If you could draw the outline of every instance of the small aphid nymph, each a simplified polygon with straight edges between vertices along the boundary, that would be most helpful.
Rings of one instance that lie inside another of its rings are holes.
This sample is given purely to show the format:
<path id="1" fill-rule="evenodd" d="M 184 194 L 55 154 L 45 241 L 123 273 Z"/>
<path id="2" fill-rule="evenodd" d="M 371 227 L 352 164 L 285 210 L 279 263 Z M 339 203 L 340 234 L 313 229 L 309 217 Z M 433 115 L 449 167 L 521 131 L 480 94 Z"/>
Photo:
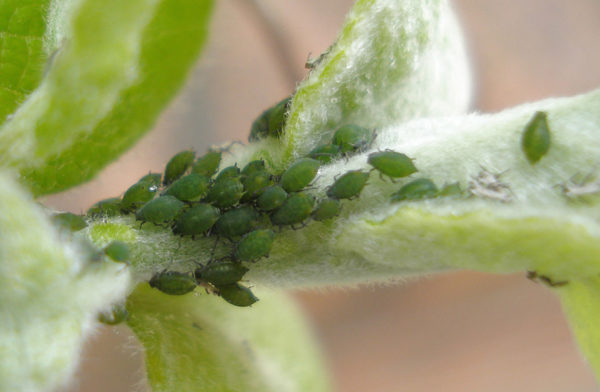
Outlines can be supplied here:
<path id="1" fill-rule="evenodd" d="M 173 295 L 184 295 L 194 290 L 197 285 L 195 279 L 189 274 L 173 271 L 163 271 L 154 275 L 149 282 L 150 286 L 157 289 L 166 294 Z"/>
<path id="2" fill-rule="evenodd" d="M 180 214 L 183 211 L 185 204 L 173 196 L 165 195 L 150 201 L 140 208 L 136 213 L 136 220 L 152 223 L 156 225 L 168 224 L 174 221 Z"/>
<path id="3" fill-rule="evenodd" d="M 351 199 L 359 196 L 360 193 L 366 184 L 369 177 L 369 172 L 365 172 L 358 170 L 354 171 L 350 171 L 344 174 L 335 181 L 333 185 L 331 185 L 327 191 L 328 196 L 333 199 Z"/>
<path id="4" fill-rule="evenodd" d="M 417 172 L 417 169 L 414 165 L 411 158 L 402 153 L 389 150 L 369 154 L 368 159 L 368 163 L 381 173 L 380 174 L 385 175 L 393 179 L 405 177 Z"/>
<path id="5" fill-rule="evenodd" d="M 309 158 L 302 158 L 293 163 L 289 167 L 282 175 L 280 184 L 282 188 L 288 192 L 296 192 L 301 190 L 310 184 L 317 174 L 321 163 L 317 160 Z"/>
<path id="6" fill-rule="evenodd" d="M 173 156 L 169 161 L 166 166 L 163 181 L 163 185 L 169 185 L 176 180 L 185 174 L 185 173 L 192 165 L 194 161 L 195 157 L 195 151 L 185 150 L 187 151 L 182 151 Z"/>
<path id="7" fill-rule="evenodd" d="M 534 114 L 532 119 L 528 122 L 523 131 L 521 141 L 521 146 L 529 163 L 533 165 L 539 161 L 549 150 L 551 141 L 549 128 L 547 120 L 547 113 L 539 111 Z"/>
<path id="8" fill-rule="evenodd" d="M 425 178 L 421 178 L 412 181 L 402 186 L 398 192 L 392 194 L 392 201 L 417 200 L 436 197 L 438 194 L 438 189 L 436 185 L 429 179 Z"/>

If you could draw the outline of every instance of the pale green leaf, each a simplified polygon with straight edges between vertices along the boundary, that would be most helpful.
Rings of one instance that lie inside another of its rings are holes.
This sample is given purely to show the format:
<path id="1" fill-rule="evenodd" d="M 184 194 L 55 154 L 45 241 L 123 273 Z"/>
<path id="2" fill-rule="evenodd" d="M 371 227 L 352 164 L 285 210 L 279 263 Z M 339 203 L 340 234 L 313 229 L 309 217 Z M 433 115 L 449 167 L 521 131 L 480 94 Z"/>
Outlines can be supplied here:
<path id="1" fill-rule="evenodd" d="M 17 111 L 14 116 L 0 131 L 0 155 L 4 164 L 18 168 L 24 180 L 37 195 L 59 191 L 89 179 L 99 170 L 133 144 L 153 123 L 159 113 L 180 86 L 205 41 L 207 22 L 212 6 L 212 0 L 134 0 L 126 1 L 108 0 L 100 2 L 92 0 L 76 0 L 58 15 L 69 15 L 61 20 L 67 25 L 62 29 L 55 29 L 55 34 L 60 36 L 58 51 L 49 70 L 40 86 Z"/>
<path id="2" fill-rule="evenodd" d="M 329 390 L 323 367 L 302 319 L 293 305 L 283 295 L 262 290 L 258 292 L 261 300 L 249 308 L 236 308 L 216 296 L 207 294 L 200 290 L 183 296 L 169 296 L 149 287 L 145 282 L 130 295 L 127 305 L 130 316 L 128 323 L 144 346 L 148 378 L 154 392 L 169 391 L 247 391 L 276 392 L 307 391 L 316 392 Z"/>
<path id="3" fill-rule="evenodd" d="M 129 273 L 124 265 L 111 262 L 89 261 L 85 248 L 78 246 L 69 233 L 58 233 L 50 223 L 46 214 L 10 177 L 6 172 L 0 172 L 0 275 L 0 364 L 0 391 L 41 391 L 50 390 L 65 383 L 77 366 L 83 338 L 91 332 L 96 314 L 124 296 L 129 286 Z"/>

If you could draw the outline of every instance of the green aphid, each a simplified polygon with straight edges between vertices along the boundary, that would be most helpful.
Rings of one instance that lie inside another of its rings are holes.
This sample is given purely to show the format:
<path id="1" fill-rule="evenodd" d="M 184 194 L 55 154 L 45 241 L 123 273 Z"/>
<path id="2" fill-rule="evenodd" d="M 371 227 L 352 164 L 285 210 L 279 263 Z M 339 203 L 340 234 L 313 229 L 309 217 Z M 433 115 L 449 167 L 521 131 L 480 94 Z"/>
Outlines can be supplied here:
<path id="1" fill-rule="evenodd" d="M 393 179 L 405 177 L 417 172 L 417 169 L 412 162 L 412 159 L 404 154 L 389 150 L 377 152 L 368 155 L 368 163 L 381 173 Z"/>
<path id="2" fill-rule="evenodd" d="M 227 209 L 237 204 L 243 195 L 244 191 L 243 185 L 237 177 L 235 178 L 224 178 L 216 181 L 209 190 L 205 200 L 217 207 L 221 209 Z"/>
<path id="3" fill-rule="evenodd" d="M 69 212 L 62 213 L 53 214 L 52 219 L 53 223 L 58 227 L 62 229 L 74 232 L 84 229 L 87 225 L 86 221 L 81 215 L 77 215 Z"/>
<path id="4" fill-rule="evenodd" d="M 190 174 L 180 178 L 171 184 L 171 185 L 163 194 L 173 196 L 182 201 L 190 202 L 199 200 L 205 197 L 209 188 L 209 178 L 195 173 Z"/>
<path id="5" fill-rule="evenodd" d="M 261 229 L 250 232 L 244 235 L 238 244 L 234 253 L 234 257 L 236 260 L 249 262 L 257 260 L 264 257 L 268 257 L 272 247 L 275 237 L 275 233 L 270 229 Z"/>
<path id="6" fill-rule="evenodd" d="M 196 281 L 190 274 L 173 271 L 163 271 L 154 275 L 149 282 L 150 286 L 157 289 L 166 294 L 173 295 L 184 295 L 194 290 L 197 286 Z"/>
<path id="7" fill-rule="evenodd" d="M 340 146 L 333 144 L 326 144 L 316 147 L 307 155 L 311 158 L 318 160 L 323 164 L 326 164 L 337 158 L 341 154 L 341 150 Z"/>
<path id="8" fill-rule="evenodd" d="M 259 140 L 266 137 L 279 137 L 281 134 L 285 125 L 285 115 L 291 102 L 291 97 L 287 97 L 273 106 L 266 110 L 253 122 L 248 140 L 252 142 Z"/>
<path id="9" fill-rule="evenodd" d="M 296 161 L 282 174 L 280 184 L 285 191 L 290 192 L 296 192 L 301 190 L 310 184 L 317 174 L 321 163 L 317 160 L 310 158 L 301 158 Z"/>
<path id="10" fill-rule="evenodd" d="M 194 276 L 198 284 L 209 283 L 215 286 L 220 286 L 233 284 L 239 282 L 249 269 L 239 263 L 229 262 L 217 262 L 195 270 Z"/>
<path id="11" fill-rule="evenodd" d="M 461 188 L 459 183 L 458 182 L 454 182 L 454 183 L 444 185 L 440 191 L 439 190 L 438 196 L 443 197 L 459 197 L 464 195 L 464 191 Z"/>
<path id="12" fill-rule="evenodd" d="M 255 228 L 259 215 L 252 207 L 245 206 L 239 208 L 233 209 L 223 214 L 217 221 L 214 228 L 217 235 L 232 239 L 239 237 L 251 231 Z"/>
<path id="13" fill-rule="evenodd" d="M 187 170 L 191 167 L 194 161 L 195 157 L 195 151 L 186 150 L 178 153 L 170 159 L 166 166 L 164 175 L 163 184 L 165 185 L 169 185 L 179 178 L 184 175 Z"/>
<path id="14" fill-rule="evenodd" d="M 107 245 L 104 249 L 104 253 L 110 258 L 114 261 L 119 262 L 126 262 L 129 258 L 130 253 L 129 252 L 129 246 L 125 243 L 121 241 L 115 240 Z"/>
<path id="15" fill-rule="evenodd" d="M 246 307 L 251 305 L 258 301 L 258 298 L 252 293 L 250 289 L 236 283 L 234 284 L 221 286 L 217 287 L 219 294 L 224 300 L 233 305 L 241 307 Z"/>
<path id="16" fill-rule="evenodd" d="M 260 196 L 266 187 L 272 185 L 272 176 L 265 171 L 258 171 L 253 173 L 242 179 L 243 187 L 244 185 L 244 194 L 241 200 L 242 202 L 246 202 L 254 199 Z"/>
<path id="17" fill-rule="evenodd" d="M 361 151 L 370 145 L 373 139 L 373 131 L 357 125 L 351 124 L 347 124 L 340 127 L 334 134 L 332 141 L 332 143 L 340 147 L 341 153 L 345 154 L 350 152 Z"/>
<path id="18" fill-rule="evenodd" d="M 538 111 L 534 115 L 532 119 L 528 122 L 523 131 L 521 142 L 522 149 L 525 154 L 528 161 L 532 165 L 538 162 L 548 151 L 550 147 L 551 140 L 549 128 L 547 120 L 547 113 Z"/>
<path id="19" fill-rule="evenodd" d="M 240 170 L 237 166 L 237 164 L 236 164 L 232 166 L 229 166 L 221 170 L 215 179 L 215 181 L 218 181 L 227 178 L 237 178 L 241 176 Z"/>
<path id="20" fill-rule="evenodd" d="M 116 325 L 121 323 L 127 320 L 129 316 L 129 314 L 124 304 L 117 304 L 113 305 L 109 311 L 101 312 L 98 314 L 97 319 L 99 322 L 108 325 Z"/>
<path id="21" fill-rule="evenodd" d="M 211 178 L 217 171 L 221 161 L 222 155 L 221 151 L 212 151 L 212 150 L 207 153 L 201 157 L 196 160 L 192 167 L 192 172 L 206 177 Z"/>
<path id="22" fill-rule="evenodd" d="M 150 201 L 140 208 L 136 213 L 136 219 L 145 222 L 149 222 L 157 225 L 168 224 L 172 222 L 180 215 L 184 208 L 185 204 L 173 196 L 165 195 Z"/>
<path id="23" fill-rule="evenodd" d="M 402 186 L 398 192 L 392 194 L 392 201 L 414 200 L 418 200 L 422 199 L 431 198 L 438 196 L 438 189 L 434 183 L 430 180 L 426 178 L 421 178 L 410 182 Z"/>
<path id="24" fill-rule="evenodd" d="M 160 173 L 150 173 L 140 178 L 141 179 L 137 182 L 145 182 L 154 185 L 158 188 L 161 184 L 162 174 Z"/>
<path id="25" fill-rule="evenodd" d="M 312 213 L 312 218 L 317 221 L 322 221 L 333 218 L 339 215 L 341 211 L 342 205 L 340 201 L 335 199 L 327 198 L 320 202 Z"/>
<path id="26" fill-rule="evenodd" d="M 96 203 L 91 207 L 87 211 L 86 215 L 92 217 L 98 217 L 103 216 L 110 217 L 115 216 L 120 214 L 121 210 L 121 199 L 117 197 L 112 198 L 108 198 L 100 201 Z"/>
<path id="27" fill-rule="evenodd" d="M 121 210 L 126 213 L 133 212 L 135 211 L 148 202 L 153 199 L 158 189 L 157 186 L 149 182 L 138 182 L 129 187 L 123 196 L 121 203 Z"/>
<path id="28" fill-rule="evenodd" d="M 213 226 L 220 216 L 219 210 L 211 205 L 203 203 L 200 203 L 195 205 L 183 212 L 174 224 L 173 231 L 175 234 L 196 236 L 197 235 L 201 235 L 207 233 Z"/>
<path id="29" fill-rule="evenodd" d="M 271 220 L 273 224 L 279 226 L 300 224 L 311 215 L 315 201 L 314 197 L 306 193 L 299 192 L 301 193 L 295 193 L 289 196 L 281 207 L 274 212 L 271 216 Z"/>
<path id="30" fill-rule="evenodd" d="M 262 160 L 254 160 L 250 162 L 241 170 L 241 175 L 244 176 L 248 176 L 256 172 L 262 172 L 266 171 L 265 164 L 266 163 Z"/>
<path id="31" fill-rule="evenodd" d="M 257 199 L 257 204 L 258 208 L 264 211 L 271 211 L 276 209 L 280 207 L 284 203 L 288 196 L 288 194 L 281 186 L 277 185 L 272 185 L 274 186 L 267 187 Z"/>
<path id="32" fill-rule="evenodd" d="M 366 184 L 369 177 L 369 172 L 363 172 L 359 170 L 347 172 L 336 180 L 333 185 L 331 185 L 327 191 L 328 196 L 333 199 L 350 199 L 358 196 Z"/>

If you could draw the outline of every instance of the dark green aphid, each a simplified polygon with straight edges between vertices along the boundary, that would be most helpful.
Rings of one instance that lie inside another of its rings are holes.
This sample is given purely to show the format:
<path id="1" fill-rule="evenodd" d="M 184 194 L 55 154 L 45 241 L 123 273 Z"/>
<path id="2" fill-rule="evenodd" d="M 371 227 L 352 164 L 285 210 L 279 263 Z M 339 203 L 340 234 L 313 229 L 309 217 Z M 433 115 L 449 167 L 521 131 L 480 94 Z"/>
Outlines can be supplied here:
<path id="1" fill-rule="evenodd" d="M 116 325 L 122 323 L 128 319 L 129 314 L 124 304 L 117 304 L 113 305 L 109 311 L 99 313 L 97 318 L 99 322 L 108 325 Z"/>
<path id="2" fill-rule="evenodd" d="M 217 171 L 220 164 L 222 155 L 221 151 L 210 151 L 198 159 L 197 159 L 192 168 L 192 172 L 206 177 L 211 178 Z"/>
<path id="3" fill-rule="evenodd" d="M 121 208 L 121 199 L 117 197 L 102 200 L 96 203 L 87 211 L 86 215 L 92 217 L 96 217 L 103 216 L 110 217 L 115 216 L 120 214 Z"/>
<path id="4" fill-rule="evenodd" d="M 248 140 L 251 142 L 259 140 L 266 137 L 278 137 L 280 136 L 285 124 L 285 114 L 287 111 L 291 102 L 291 97 L 287 97 L 270 108 L 266 110 L 253 122 Z"/>
<path id="5" fill-rule="evenodd" d="M 215 182 L 208 192 L 206 200 L 215 206 L 222 209 L 229 208 L 237 204 L 243 195 L 243 186 L 238 178 L 223 178 Z"/>
<path id="6" fill-rule="evenodd" d="M 104 249 L 104 253 L 114 261 L 119 262 L 126 262 L 129 258 L 129 248 L 127 244 L 123 242 L 116 240 L 108 244 Z"/>
<path id="7" fill-rule="evenodd" d="M 368 163 L 382 174 L 392 178 L 392 179 L 405 177 L 418 171 L 412 162 L 412 159 L 404 154 L 389 150 L 377 152 L 368 155 Z"/>
<path id="8" fill-rule="evenodd" d="M 121 210 L 126 213 L 130 212 L 134 212 L 146 203 L 153 199 L 158 189 L 157 186 L 149 182 L 138 182 L 127 189 L 125 193 L 121 202 Z"/>
<path id="9" fill-rule="evenodd" d="M 440 191 L 439 190 L 438 196 L 443 197 L 459 197 L 464 195 L 464 193 L 460 186 L 461 185 L 457 182 L 453 183 L 444 185 Z"/>
<path id="10" fill-rule="evenodd" d="M 547 120 L 547 113 L 538 111 L 534 115 L 532 119 L 528 122 L 523 131 L 521 142 L 522 149 L 525 154 L 528 161 L 532 165 L 538 162 L 549 150 L 551 141 L 549 128 Z"/>
<path id="11" fill-rule="evenodd" d="M 290 192 L 296 192 L 301 190 L 310 184 L 310 183 L 316 176 L 320 166 L 320 161 L 310 158 L 302 158 L 294 162 L 283 174 L 282 173 L 280 184 L 285 191 Z"/>
<path id="12" fill-rule="evenodd" d="M 356 171 L 349 171 L 340 177 L 331 185 L 327 191 L 328 196 L 333 199 L 350 199 L 358 196 L 366 184 L 369 177 L 369 172 L 363 172 L 358 170 Z"/>
<path id="13" fill-rule="evenodd" d="M 140 208 L 136 213 L 136 219 L 145 222 L 149 222 L 158 225 L 171 223 L 178 217 L 184 208 L 185 204 L 173 196 L 165 195 L 150 201 Z"/>
<path id="14" fill-rule="evenodd" d="M 255 160 L 250 162 L 243 168 L 241 172 L 242 176 L 248 176 L 256 172 L 266 171 L 265 164 L 266 163 L 262 160 Z"/>
<path id="15" fill-rule="evenodd" d="M 68 212 L 58 213 L 52 216 L 52 220 L 54 224 L 62 229 L 68 230 L 73 232 L 81 230 L 88 226 L 82 215 L 78 215 Z"/>
<path id="16" fill-rule="evenodd" d="M 149 282 L 150 286 L 159 290 L 164 293 L 171 295 L 183 295 L 194 290 L 196 286 L 196 281 L 190 274 L 173 271 L 163 271 L 154 275 Z"/>
<path id="17" fill-rule="evenodd" d="M 155 187 L 159 187 L 161 183 L 162 175 L 161 173 L 150 173 L 140 178 L 141 179 L 137 182 L 145 182 L 157 186 Z"/>
<path id="18" fill-rule="evenodd" d="M 317 221 L 321 221 L 333 218 L 339 215 L 341 211 L 342 206 L 340 201 L 335 199 L 327 198 L 320 202 L 312 213 L 312 218 Z"/>
<path id="19" fill-rule="evenodd" d="M 215 286 L 220 286 L 233 284 L 240 281 L 248 270 L 248 269 L 239 263 L 227 262 L 217 262 L 195 270 L 194 275 L 196 280 L 199 284 L 204 283 L 209 283 Z"/>
<path id="20" fill-rule="evenodd" d="M 174 225 L 173 230 L 174 233 L 182 235 L 190 235 L 192 236 L 204 234 L 210 230 L 218 219 L 220 214 L 218 209 L 209 204 L 199 203 L 183 212 Z"/>
<path id="21" fill-rule="evenodd" d="M 169 185 L 176 180 L 185 174 L 186 171 L 191 167 L 193 163 L 195 158 L 195 152 L 188 150 L 186 151 L 182 151 L 178 153 L 170 159 L 166 166 L 163 181 L 164 185 Z"/>
<path id="22" fill-rule="evenodd" d="M 180 178 L 171 184 L 171 185 L 163 194 L 173 196 L 182 201 L 190 202 L 199 200 L 206 196 L 209 188 L 209 179 L 201 175 L 194 173 L 190 174 Z"/>
<path id="23" fill-rule="evenodd" d="M 249 288 L 240 285 L 236 283 L 236 284 L 221 286 L 217 287 L 219 294 L 224 300 L 233 305 L 241 307 L 246 307 L 251 305 L 258 301 L 258 298 L 253 294 Z"/>
<path id="24" fill-rule="evenodd" d="M 340 127 L 334 134 L 332 141 L 332 143 L 340 147 L 341 153 L 345 154 L 350 152 L 359 151 L 369 146 L 373 139 L 373 132 L 366 128 L 352 124 L 347 124 Z"/>
<path id="25" fill-rule="evenodd" d="M 329 163 L 336 158 L 341 154 L 341 150 L 339 146 L 334 144 L 325 144 L 319 146 L 314 149 L 309 153 L 309 157 L 318 160 L 322 163 L 325 164 Z"/>
<path id="26" fill-rule="evenodd" d="M 275 238 L 275 233 L 270 229 L 262 229 L 260 230 L 256 230 L 244 235 L 238 244 L 234 254 L 234 259 L 241 261 L 255 261 L 261 258 L 268 257 Z"/>
<path id="27" fill-rule="evenodd" d="M 264 211 L 271 211 L 276 209 L 280 207 L 284 203 L 288 196 L 288 194 L 281 186 L 277 185 L 273 185 L 265 189 L 262 193 L 257 200 L 257 204 L 258 208 Z"/>
<path id="28" fill-rule="evenodd" d="M 234 209 L 233 209 L 225 213 L 219 218 L 215 224 L 215 232 L 219 235 L 231 239 L 241 236 L 253 230 L 259 217 L 259 215 L 253 208 L 246 206 Z"/>
<path id="29" fill-rule="evenodd" d="M 438 193 L 438 189 L 434 183 L 430 180 L 425 178 L 421 178 L 410 182 L 402 186 L 398 192 L 392 194 L 392 201 L 415 200 L 437 197 Z"/>
<path id="30" fill-rule="evenodd" d="M 297 224 L 301 223 L 311 215 L 315 201 L 314 197 L 306 193 L 300 193 L 295 193 L 289 196 L 281 207 L 274 212 L 271 216 L 271 220 L 274 225 L 280 226 Z"/>
<path id="31" fill-rule="evenodd" d="M 249 175 L 242 180 L 245 192 L 242 198 L 242 202 L 246 202 L 254 199 L 260 196 L 266 187 L 272 184 L 272 176 L 265 171 L 258 171 Z"/>
<path id="32" fill-rule="evenodd" d="M 240 170 L 237 166 L 237 164 L 235 165 L 226 167 L 220 171 L 215 180 L 216 181 L 218 181 L 227 178 L 237 178 L 241 176 Z"/>

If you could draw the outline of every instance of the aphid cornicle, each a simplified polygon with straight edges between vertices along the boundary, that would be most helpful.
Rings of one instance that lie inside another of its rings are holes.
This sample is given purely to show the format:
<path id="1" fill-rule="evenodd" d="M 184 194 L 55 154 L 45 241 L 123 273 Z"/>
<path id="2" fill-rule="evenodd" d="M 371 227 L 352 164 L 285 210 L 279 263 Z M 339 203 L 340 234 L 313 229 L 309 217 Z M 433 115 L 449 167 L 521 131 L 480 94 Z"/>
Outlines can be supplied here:
<path id="1" fill-rule="evenodd" d="M 104 216 L 109 217 L 115 216 L 120 214 L 121 208 L 121 199 L 117 197 L 112 198 L 108 198 L 100 201 L 96 203 L 89 208 L 86 214 L 87 216 L 94 217 Z"/>
<path id="2" fill-rule="evenodd" d="M 128 319 L 129 314 L 124 304 L 114 304 L 109 311 L 100 312 L 97 317 L 97 320 L 101 323 L 108 325 L 116 325 L 122 323 Z"/>
<path id="3" fill-rule="evenodd" d="M 428 198 L 436 197 L 438 194 L 438 189 L 434 183 L 429 179 L 425 178 L 421 178 L 412 181 L 402 186 L 398 192 L 392 194 L 392 201 L 414 200 L 418 200 Z"/>
<path id="4" fill-rule="evenodd" d="M 247 176 L 243 177 L 242 181 L 244 188 L 244 194 L 241 200 L 242 202 L 246 202 L 254 199 L 260 196 L 266 187 L 272 184 L 272 176 L 265 171 L 256 171 Z"/>
<path id="5" fill-rule="evenodd" d="M 301 158 L 296 161 L 282 174 L 280 184 L 282 188 L 288 192 L 296 192 L 301 190 L 310 184 L 317 174 L 321 163 L 317 160 L 309 158 Z"/>
<path id="6" fill-rule="evenodd" d="M 210 188 L 206 197 L 206 201 L 221 209 L 226 209 L 236 205 L 243 195 L 243 185 L 237 177 L 235 178 L 223 178 L 219 180 L 216 180 L 212 187 Z"/>
<path id="7" fill-rule="evenodd" d="M 405 154 L 389 150 L 369 154 L 368 159 L 368 163 L 381 173 L 393 179 L 405 177 L 417 172 L 417 169 L 412 162 L 412 159 L 405 155 Z"/>
<path id="8" fill-rule="evenodd" d="M 235 260 L 252 262 L 269 255 L 271 249 L 275 238 L 275 233 L 270 229 L 261 229 L 250 232 L 244 235 L 238 243 L 234 254 Z"/>
<path id="9" fill-rule="evenodd" d="M 218 219 L 220 214 L 218 209 L 209 204 L 203 203 L 199 203 L 184 211 L 178 218 L 173 227 L 173 233 L 181 235 L 188 235 L 192 236 L 204 234 L 210 230 Z"/>
<path id="10" fill-rule="evenodd" d="M 192 172 L 206 177 L 211 178 L 217 171 L 221 161 L 222 155 L 221 151 L 211 151 L 202 156 L 198 158 L 192 167 Z"/>
<path id="11" fill-rule="evenodd" d="M 58 213 L 52 216 L 52 220 L 55 225 L 63 229 L 74 232 L 84 229 L 87 225 L 86 221 L 82 216 L 78 215 L 68 212 Z"/>
<path id="12" fill-rule="evenodd" d="M 259 215 L 252 207 L 244 206 L 229 211 L 223 214 L 217 221 L 214 228 L 216 233 L 229 239 L 233 239 L 241 236 L 249 232 L 255 228 L 255 224 L 259 217 Z"/>
<path id="13" fill-rule="evenodd" d="M 290 195 L 279 209 L 276 210 L 271 216 L 271 220 L 274 225 L 280 226 L 300 224 L 311 215 L 315 201 L 314 197 L 306 193 L 300 192 Z"/>
<path id="14" fill-rule="evenodd" d="M 220 171 L 214 181 L 218 181 L 227 178 L 237 178 L 241 176 L 240 170 L 237 166 L 237 164 L 235 165 L 229 166 L 225 168 Z"/>
<path id="15" fill-rule="evenodd" d="M 106 246 L 103 250 L 105 254 L 114 261 L 119 262 L 126 262 L 129 258 L 129 248 L 127 244 L 121 241 L 115 240 Z"/>
<path id="16" fill-rule="evenodd" d="M 182 177 L 172 183 L 164 193 L 164 195 L 171 195 L 182 201 L 190 202 L 199 200 L 206 196 L 209 188 L 209 179 L 201 175 L 194 173 Z"/>
<path id="17" fill-rule="evenodd" d="M 253 294 L 249 288 L 243 286 L 236 283 L 237 284 L 226 285 L 217 287 L 219 294 L 224 300 L 233 305 L 241 307 L 246 307 L 251 305 L 258 301 L 258 298 Z"/>
<path id="18" fill-rule="evenodd" d="M 257 204 L 258 208 L 264 211 L 270 211 L 274 210 L 278 208 L 284 203 L 288 196 L 288 194 L 281 186 L 277 185 L 272 185 L 274 186 L 267 187 L 257 199 Z"/>
<path id="19" fill-rule="evenodd" d="M 163 271 L 154 275 L 149 282 L 150 286 L 157 289 L 166 294 L 173 295 L 184 295 L 194 290 L 197 285 L 195 279 L 190 274 L 173 271 Z"/>
<path id="20" fill-rule="evenodd" d="M 173 156 L 169 161 L 166 166 L 163 181 L 163 185 L 169 185 L 176 180 L 182 176 L 191 167 L 193 163 L 195 158 L 195 152 L 188 150 L 186 151 L 182 151 Z"/>
<path id="21" fill-rule="evenodd" d="M 287 97 L 273 106 L 266 110 L 253 122 L 248 140 L 252 142 L 259 140 L 266 137 L 279 137 L 285 125 L 285 114 L 287 111 L 291 102 L 291 97 Z"/>
<path id="22" fill-rule="evenodd" d="M 159 187 L 150 182 L 144 181 L 136 183 L 129 187 L 123 196 L 120 206 L 122 211 L 126 213 L 134 212 L 146 203 L 153 199 Z"/>
<path id="23" fill-rule="evenodd" d="M 209 283 L 215 286 L 227 285 L 236 283 L 240 281 L 248 270 L 248 269 L 239 263 L 229 262 L 219 262 L 217 263 L 213 263 L 201 268 L 197 268 L 194 273 L 194 276 L 198 284 L 205 283 Z"/>
<path id="24" fill-rule="evenodd" d="M 326 144 L 315 147 L 308 155 L 310 158 L 318 160 L 322 163 L 325 164 L 329 163 L 336 158 L 341 154 L 341 150 L 339 146 L 334 144 Z"/>
<path id="25" fill-rule="evenodd" d="M 348 171 L 340 177 L 331 185 L 327 191 L 328 196 L 333 199 L 350 199 L 358 196 L 366 184 L 369 177 L 369 172 L 365 172 L 358 170 L 354 171 Z"/>
<path id="26" fill-rule="evenodd" d="M 265 164 L 266 163 L 262 160 L 254 160 L 250 162 L 241 170 L 241 175 L 244 176 L 248 176 L 256 172 L 262 171 L 266 171 Z"/>
<path id="27" fill-rule="evenodd" d="M 342 206 L 340 201 L 335 199 L 327 198 L 320 202 L 312 213 L 312 218 L 316 221 L 322 221 L 333 218 L 339 215 L 341 211 Z"/>
<path id="28" fill-rule="evenodd" d="M 145 222 L 149 222 L 158 225 L 171 223 L 177 218 L 184 208 L 185 204 L 173 196 L 165 195 L 152 200 L 147 203 L 136 212 L 136 219 Z"/>
<path id="29" fill-rule="evenodd" d="M 357 125 L 351 124 L 346 124 L 338 128 L 334 134 L 332 141 L 332 143 L 340 147 L 341 153 L 345 154 L 348 153 L 362 150 L 371 144 L 373 137 L 373 131 Z"/>
<path id="30" fill-rule="evenodd" d="M 521 146 L 529 163 L 533 165 L 539 161 L 549 150 L 551 141 L 549 128 L 547 120 L 547 113 L 539 111 L 534 114 L 532 119 L 527 123 L 522 133 Z"/>

